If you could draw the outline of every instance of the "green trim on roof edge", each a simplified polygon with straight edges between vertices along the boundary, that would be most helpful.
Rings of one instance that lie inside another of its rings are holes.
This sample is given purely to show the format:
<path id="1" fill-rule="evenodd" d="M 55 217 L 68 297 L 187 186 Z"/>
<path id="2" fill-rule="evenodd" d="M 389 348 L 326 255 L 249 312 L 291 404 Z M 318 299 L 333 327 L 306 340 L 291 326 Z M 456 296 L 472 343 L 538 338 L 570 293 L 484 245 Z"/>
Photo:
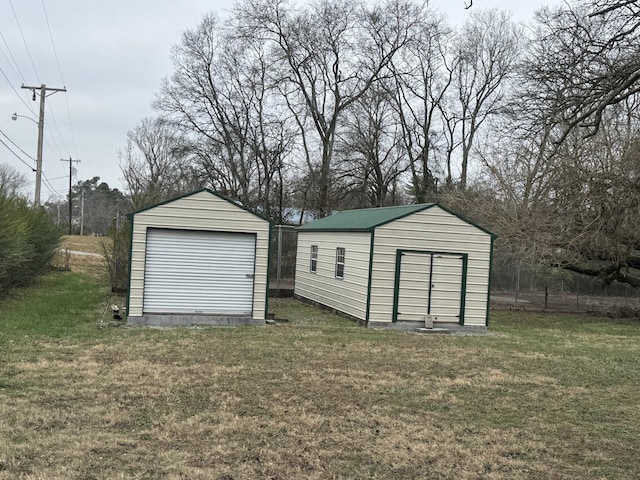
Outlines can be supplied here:
<path id="1" fill-rule="evenodd" d="M 388 207 L 380 207 L 363 209 L 349 210 L 338 212 L 330 216 L 303 225 L 296 228 L 297 231 L 304 232 L 308 231 L 323 232 L 369 232 L 376 228 L 436 206 L 453 216 L 491 236 L 494 239 L 498 237 L 495 234 L 475 223 L 437 203 L 428 203 L 424 204 L 416 204 Z M 393 208 L 398 210 L 397 215 L 386 215 L 378 221 L 372 220 L 365 222 L 361 225 L 354 226 L 353 220 L 359 220 L 360 215 L 369 215 L 375 213 L 382 213 L 381 210 L 385 213 L 391 212 Z M 349 226 L 339 226 L 344 221 Z M 336 216 L 338 221 L 338 225 L 336 225 Z"/>
<path id="2" fill-rule="evenodd" d="M 435 204 L 414 204 L 408 205 L 350 210 L 341 211 L 327 217 L 308 223 L 297 228 L 298 231 L 341 231 L 364 232 L 370 231 L 374 228 L 407 216 L 431 207 Z"/>
<path id="3" fill-rule="evenodd" d="M 374 229 L 375 228 L 385 225 L 394 221 L 402 219 L 415 213 L 418 213 L 429 209 L 433 207 L 438 205 L 434 203 L 429 204 L 414 204 L 421 207 L 416 209 L 393 218 L 375 225 Z"/>

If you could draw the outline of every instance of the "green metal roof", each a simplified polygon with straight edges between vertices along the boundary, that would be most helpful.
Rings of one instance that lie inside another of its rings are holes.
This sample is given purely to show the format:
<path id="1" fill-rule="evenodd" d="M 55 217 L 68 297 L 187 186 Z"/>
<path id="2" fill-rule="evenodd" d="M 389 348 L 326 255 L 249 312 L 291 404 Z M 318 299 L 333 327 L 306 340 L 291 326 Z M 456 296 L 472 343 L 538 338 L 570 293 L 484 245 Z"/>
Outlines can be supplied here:
<path id="1" fill-rule="evenodd" d="M 298 227 L 298 231 L 368 231 L 376 227 L 411 214 L 431 207 L 436 204 L 430 203 L 428 204 L 421 204 L 374 208 L 343 211 L 307 224 L 302 226 Z"/>

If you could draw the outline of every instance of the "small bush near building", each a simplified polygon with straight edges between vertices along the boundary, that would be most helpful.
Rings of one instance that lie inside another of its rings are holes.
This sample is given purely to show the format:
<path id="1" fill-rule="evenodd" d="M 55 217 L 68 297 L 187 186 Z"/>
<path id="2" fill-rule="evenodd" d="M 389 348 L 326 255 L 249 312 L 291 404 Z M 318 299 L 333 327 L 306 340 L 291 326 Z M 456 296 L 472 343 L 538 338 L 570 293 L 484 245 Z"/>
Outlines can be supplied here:
<path id="1" fill-rule="evenodd" d="M 108 237 L 102 239 L 101 244 L 102 251 L 109 276 L 112 292 L 125 292 L 128 286 L 129 268 L 129 244 L 131 228 L 129 223 L 125 222 L 123 226 L 114 225 L 111 229 Z"/>

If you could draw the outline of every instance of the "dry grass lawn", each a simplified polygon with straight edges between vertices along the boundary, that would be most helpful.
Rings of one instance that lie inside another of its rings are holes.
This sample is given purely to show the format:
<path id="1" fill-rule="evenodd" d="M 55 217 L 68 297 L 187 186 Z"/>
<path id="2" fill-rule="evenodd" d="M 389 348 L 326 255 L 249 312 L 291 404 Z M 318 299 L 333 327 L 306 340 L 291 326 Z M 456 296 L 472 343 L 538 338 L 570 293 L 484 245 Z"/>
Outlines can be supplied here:
<path id="1" fill-rule="evenodd" d="M 640 322 L 502 312 L 495 316 L 492 336 L 422 336 L 366 329 L 292 300 L 272 300 L 272 310 L 289 320 L 275 327 L 164 329 L 96 328 L 98 315 L 79 318 L 75 334 L 25 336 L 18 330 L 0 336 L 0 479 L 365 479 L 636 479 L 640 470 L 640 404 Z"/>
<path id="2" fill-rule="evenodd" d="M 78 235 L 68 235 L 63 237 L 61 248 L 65 249 L 67 248 L 73 251 L 92 253 L 102 255 L 103 253 L 102 242 L 110 241 L 110 237 L 102 236 L 94 236 L 86 235 L 82 236 Z"/>
<path id="3" fill-rule="evenodd" d="M 95 279 L 101 281 L 105 281 L 108 277 L 107 271 L 103 254 L 103 243 L 112 241 L 109 237 L 72 235 L 63 237 L 60 248 L 52 262 L 54 267 L 62 269 L 68 269 L 75 272 L 87 273 Z"/>

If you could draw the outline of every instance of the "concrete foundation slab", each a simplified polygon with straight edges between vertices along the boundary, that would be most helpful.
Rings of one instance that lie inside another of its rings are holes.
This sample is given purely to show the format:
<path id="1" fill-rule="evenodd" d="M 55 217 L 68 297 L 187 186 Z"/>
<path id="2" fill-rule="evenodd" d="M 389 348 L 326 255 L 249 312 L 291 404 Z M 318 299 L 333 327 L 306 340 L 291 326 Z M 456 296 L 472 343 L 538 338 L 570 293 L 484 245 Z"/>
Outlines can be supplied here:
<path id="1" fill-rule="evenodd" d="M 200 325 L 207 326 L 235 326 L 250 325 L 265 326 L 265 319 L 255 319 L 244 316 L 195 315 L 159 314 L 145 314 L 145 315 L 134 317 L 128 317 L 127 324 L 133 326 L 159 326 L 164 327 Z"/>

